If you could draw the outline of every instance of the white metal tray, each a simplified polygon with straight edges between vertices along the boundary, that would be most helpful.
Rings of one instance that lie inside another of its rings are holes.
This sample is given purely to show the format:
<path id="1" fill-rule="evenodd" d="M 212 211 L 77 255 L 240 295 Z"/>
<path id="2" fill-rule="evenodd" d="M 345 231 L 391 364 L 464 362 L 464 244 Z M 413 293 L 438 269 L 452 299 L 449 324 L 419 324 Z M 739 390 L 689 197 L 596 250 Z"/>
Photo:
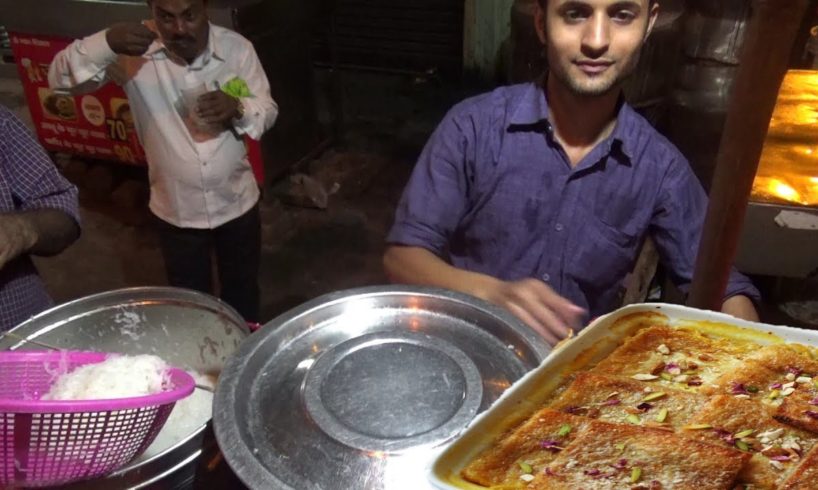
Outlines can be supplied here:
<path id="1" fill-rule="evenodd" d="M 818 331 L 743 321 L 728 315 L 676 305 L 653 303 L 627 306 L 597 319 L 576 337 L 557 346 L 542 364 L 517 381 L 487 410 L 473 420 L 466 430 L 434 460 L 429 472 L 429 480 L 435 487 L 445 490 L 477 490 L 486 488 L 466 481 L 460 477 L 461 470 L 499 436 L 544 406 L 553 392 L 562 384 L 567 375 L 590 367 L 609 354 L 626 338 L 642 328 L 658 324 L 674 327 L 693 327 L 714 335 L 753 341 L 763 345 L 784 342 L 818 346 Z"/>

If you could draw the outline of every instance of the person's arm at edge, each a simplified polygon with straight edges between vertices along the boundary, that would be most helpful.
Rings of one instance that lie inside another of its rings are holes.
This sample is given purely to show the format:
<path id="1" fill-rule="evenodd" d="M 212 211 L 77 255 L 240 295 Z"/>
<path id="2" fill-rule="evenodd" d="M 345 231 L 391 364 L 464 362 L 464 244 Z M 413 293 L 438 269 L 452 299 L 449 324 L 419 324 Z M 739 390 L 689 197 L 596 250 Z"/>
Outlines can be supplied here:
<path id="1" fill-rule="evenodd" d="M 38 209 L 33 210 L 8 213 L 0 215 L 4 228 L 13 231 L 12 235 L 16 250 L 11 259 L 24 254 L 31 254 L 43 256 L 51 256 L 60 253 L 75 241 L 80 236 L 80 228 L 77 222 L 66 212 L 56 209 Z"/>
<path id="2" fill-rule="evenodd" d="M 760 319 L 756 309 L 751 299 L 744 295 L 738 294 L 727 299 L 723 302 L 721 311 L 732 316 L 749 321 L 758 322 Z"/>

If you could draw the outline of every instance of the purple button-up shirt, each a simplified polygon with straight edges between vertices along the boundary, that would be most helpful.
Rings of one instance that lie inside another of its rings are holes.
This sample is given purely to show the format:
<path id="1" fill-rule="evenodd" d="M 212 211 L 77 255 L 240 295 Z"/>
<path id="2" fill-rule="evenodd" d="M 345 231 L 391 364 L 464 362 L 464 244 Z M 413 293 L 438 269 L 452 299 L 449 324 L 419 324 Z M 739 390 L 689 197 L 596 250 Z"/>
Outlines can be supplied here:
<path id="1" fill-rule="evenodd" d="M 708 198 L 681 153 L 628 105 L 622 103 L 613 132 L 572 169 L 567 155 L 552 133 L 544 91 L 535 83 L 504 87 L 467 100 L 454 107 L 434 132 L 421 155 L 397 209 L 396 220 L 388 236 L 388 243 L 422 247 L 448 260 L 454 266 L 508 280 L 537 277 L 576 304 L 587 309 L 593 318 L 618 307 L 623 280 L 633 267 L 644 238 L 652 235 L 664 265 L 682 290 L 690 286 Z M 758 292 L 748 279 L 733 270 L 726 297 L 742 294 L 758 300 Z"/>
<path id="2" fill-rule="evenodd" d="M 0 106 L 0 214 L 48 208 L 62 210 L 79 222 L 77 189 L 61 176 L 46 153 L 27 128 L 5 107 Z M 52 302 L 29 256 L 24 255 L 6 264 L 0 270 L 0 331 L 7 330 L 20 322 L 50 306 Z"/>

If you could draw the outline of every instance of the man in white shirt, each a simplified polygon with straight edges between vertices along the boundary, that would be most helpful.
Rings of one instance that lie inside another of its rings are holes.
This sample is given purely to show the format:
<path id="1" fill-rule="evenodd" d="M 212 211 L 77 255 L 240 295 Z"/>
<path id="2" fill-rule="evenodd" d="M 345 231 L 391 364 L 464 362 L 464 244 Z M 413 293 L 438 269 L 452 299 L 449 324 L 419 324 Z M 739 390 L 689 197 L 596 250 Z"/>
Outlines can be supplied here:
<path id="1" fill-rule="evenodd" d="M 238 33 L 210 24 L 205 0 L 147 0 L 153 19 L 142 23 L 120 23 L 71 44 L 56 56 L 48 73 L 52 89 L 79 92 L 91 91 L 111 80 L 122 86 L 128 95 L 137 133 L 148 157 L 151 190 L 150 209 L 158 219 L 160 240 L 169 280 L 171 285 L 212 292 L 211 255 L 215 249 L 221 298 L 236 308 L 248 321 L 259 321 L 258 273 L 260 254 L 259 190 L 248 161 L 243 135 L 257 139 L 274 124 L 279 109 L 271 97 L 268 81 L 251 43 Z"/>

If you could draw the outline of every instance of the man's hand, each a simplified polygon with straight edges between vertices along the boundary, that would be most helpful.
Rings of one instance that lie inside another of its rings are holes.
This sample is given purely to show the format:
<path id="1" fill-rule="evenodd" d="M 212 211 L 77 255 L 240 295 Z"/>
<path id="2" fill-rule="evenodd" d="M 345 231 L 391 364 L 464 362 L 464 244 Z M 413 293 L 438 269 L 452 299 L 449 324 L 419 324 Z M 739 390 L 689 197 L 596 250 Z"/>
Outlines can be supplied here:
<path id="1" fill-rule="evenodd" d="M 157 38 L 157 34 L 141 23 L 131 22 L 124 22 L 112 25 L 106 32 L 106 39 L 111 50 L 118 54 L 133 56 L 140 56 L 146 53 L 152 42 Z"/>
<path id="2" fill-rule="evenodd" d="M 8 263 L 19 256 L 29 251 L 37 243 L 37 236 L 36 231 L 26 219 L 25 217 L 17 214 L 0 214 L 0 270 Z"/>
<path id="3" fill-rule="evenodd" d="M 197 114 L 200 119 L 209 125 L 216 125 L 221 124 L 226 125 L 232 120 L 239 117 L 238 104 L 239 106 L 239 100 L 226 94 L 220 90 L 216 90 L 202 95 L 198 98 L 197 105 Z"/>
<path id="4" fill-rule="evenodd" d="M 559 295 L 551 288 L 541 281 L 534 279 L 525 279 L 518 281 L 510 282 L 497 280 L 492 282 L 490 286 L 482 291 L 480 296 L 489 301 L 504 307 L 539 333 L 552 345 L 571 335 L 573 330 L 580 327 L 585 311 Z"/>

